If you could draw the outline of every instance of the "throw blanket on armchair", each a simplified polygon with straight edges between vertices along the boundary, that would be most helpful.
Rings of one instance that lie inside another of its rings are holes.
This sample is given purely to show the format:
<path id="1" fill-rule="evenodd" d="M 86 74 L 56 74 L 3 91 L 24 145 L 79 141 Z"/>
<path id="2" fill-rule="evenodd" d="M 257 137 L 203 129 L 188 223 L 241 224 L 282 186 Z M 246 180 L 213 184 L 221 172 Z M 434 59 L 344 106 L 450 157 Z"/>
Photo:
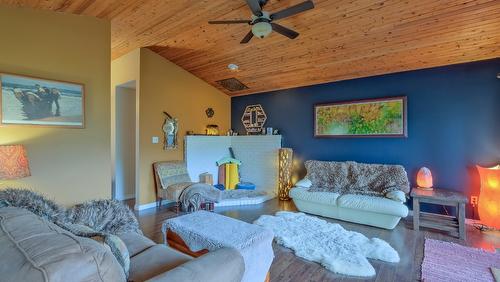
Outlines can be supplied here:
<path id="1" fill-rule="evenodd" d="M 365 164 L 349 161 L 345 162 L 321 161 L 310 160 L 305 162 L 307 173 L 306 177 L 313 183 L 309 191 L 312 192 L 333 192 L 341 194 L 360 194 L 384 197 L 386 193 L 393 191 L 400 190 L 405 193 L 409 193 L 409 183 L 405 169 L 400 165 Z"/>
<path id="2" fill-rule="evenodd" d="M 181 205 L 182 210 L 186 212 L 192 212 L 200 210 L 201 203 L 206 202 L 210 202 L 217 203 L 221 201 L 221 200 L 234 199 L 250 198 L 255 197 L 266 195 L 266 193 L 261 191 L 249 190 L 226 190 L 222 191 L 214 187 L 214 186 L 202 183 L 185 183 L 173 184 L 179 186 L 184 187 L 181 194 L 179 198 Z"/>
<path id="3" fill-rule="evenodd" d="M 183 190 L 179 198 L 181 205 L 182 210 L 188 212 L 192 212 L 196 211 L 200 209 L 201 203 L 206 202 L 219 202 L 221 198 L 221 191 L 210 185 L 202 183 L 185 183 L 184 185 L 186 186 Z"/>

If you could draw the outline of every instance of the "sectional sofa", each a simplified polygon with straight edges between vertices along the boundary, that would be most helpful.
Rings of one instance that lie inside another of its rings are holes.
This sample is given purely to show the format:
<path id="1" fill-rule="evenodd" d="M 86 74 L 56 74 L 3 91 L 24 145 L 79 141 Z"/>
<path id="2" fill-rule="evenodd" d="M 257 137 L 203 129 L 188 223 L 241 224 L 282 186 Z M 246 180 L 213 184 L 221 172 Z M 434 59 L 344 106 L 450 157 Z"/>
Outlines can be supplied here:
<path id="1" fill-rule="evenodd" d="M 98 240 L 77 236 L 61 228 L 57 225 L 36 215 L 25 209 L 16 207 L 2 207 L 0 213 L 0 281 L 62 281 L 111 281 L 115 282 L 124 281 L 160 281 L 179 282 L 183 281 L 240 282 L 244 272 L 244 264 L 243 259 L 239 252 L 233 249 L 225 248 L 214 251 L 197 258 L 193 258 L 162 244 L 157 244 L 140 234 L 133 232 L 117 234 L 120 239 L 125 243 L 130 259 L 130 270 L 126 274 L 108 246 Z"/>

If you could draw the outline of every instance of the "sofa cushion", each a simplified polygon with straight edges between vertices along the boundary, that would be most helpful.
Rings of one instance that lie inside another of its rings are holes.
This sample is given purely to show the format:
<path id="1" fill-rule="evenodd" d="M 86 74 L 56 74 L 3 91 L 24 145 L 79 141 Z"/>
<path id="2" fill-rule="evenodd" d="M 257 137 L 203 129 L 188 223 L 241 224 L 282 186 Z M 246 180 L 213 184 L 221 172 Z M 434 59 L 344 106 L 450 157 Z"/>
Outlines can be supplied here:
<path id="1" fill-rule="evenodd" d="M 406 194 L 402 191 L 397 190 L 395 191 L 391 191 L 387 193 L 386 193 L 385 197 L 389 199 L 403 203 L 406 202 Z"/>
<path id="2" fill-rule="evenodd" d="M 337 204 L 340 207 L 348 208 L 367 211 L 378 213 L 404 217 L 408 216 L 408 209 L 403 203 L 399 202 L 385 198 L 372 196 L 349 194 L 338 197 Z"/>
<path id="3" fill-rule="evenodd" d="M 126 281 L 124 271 L 109 249 L 102 244 L 92 239 L 76 236 L 52 223 L 22 208 L 10 207 L 0 208 L 0 258 L 1 281 Z"/>
<path id="4" fill-rule="evenodd" d="M 223 281 L 228 282 L 241 282 L 245 271 L 244 259 L 238 250 L 230 248 L 222 248 L 208 253 L 198 258 L 194 259 L 171 270 L 154 277 L 149 281 L 153 282 L 178 281 L 192 281 L 215 282 L 219 282 Z"/>
<path id="5" fill-rule="evenodd" d="M 289 194 L 291 198 L 296 199 L 318 203 L 319 203 L 336 206 L 337 204 L 337 199 L 340 195 L 338 193 L 328 192 L 310 192 L 309 193 L 308 188 L 299 187 L 295 187 L 290 190 Z"/>
<path id="6" fill-rule="evenodd" d="M 127 233 L 123 233 L 117 234 L 117 235 L 125 244 L 128 250 L 130 257 L 132 257 L 141 252 L 157 244 L 150 239 L 144 236 L 134 232 L 128 232 Z"/>
<path id="7" fill-rule="evenodd" d="M 129 276 L 129 281 L 143 281 L 158 275 L 191 260 L 191 257 L 164 245 L 155 245 L 136 255 L 131 258 L 131 266 Z M 213 270 L 207 270 L 208 272 Z"/>
<path id="8" fill-rule="evenodd" d="M 299 187 L 310 188 L 312 186 L 312 182 L 308 179 L 306 178 L 304 178 L 295 183 L 295 187 Z"/>

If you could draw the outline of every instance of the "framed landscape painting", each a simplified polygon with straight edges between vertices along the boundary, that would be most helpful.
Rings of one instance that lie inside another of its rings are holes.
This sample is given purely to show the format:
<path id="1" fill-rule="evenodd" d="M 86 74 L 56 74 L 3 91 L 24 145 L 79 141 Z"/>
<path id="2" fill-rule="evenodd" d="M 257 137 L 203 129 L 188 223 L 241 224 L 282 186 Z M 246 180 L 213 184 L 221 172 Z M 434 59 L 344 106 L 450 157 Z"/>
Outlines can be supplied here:
<path id="1" fill-rule="evenodd" d="M 0 125 L 25 125 L 84 128 L 84 85 L 77 83 L 44 79 L 40 78 L 3 73 L 0 73 L 0 86 L 1 90 L 0 101 Z"/>
<path id="2" fill-rule="evenodd" d="M 314 123 L 315 137 L 407 137 L 406 100 L 405 96 L 394 97 L 340 102 L 315 105 L 314 114 L 315 112 Z"/>

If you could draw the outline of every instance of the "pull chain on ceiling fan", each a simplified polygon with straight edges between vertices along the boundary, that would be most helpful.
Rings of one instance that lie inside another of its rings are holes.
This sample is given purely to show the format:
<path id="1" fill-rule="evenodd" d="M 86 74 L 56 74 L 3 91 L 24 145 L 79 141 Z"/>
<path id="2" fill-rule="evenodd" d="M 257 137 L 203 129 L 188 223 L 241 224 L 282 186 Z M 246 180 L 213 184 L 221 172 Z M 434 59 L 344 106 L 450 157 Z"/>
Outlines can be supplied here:
<path id="1" fill-rule="evenodd" d="M 246 0 L 247 3 L 252 12 L 252 20 L 223 20 L 209 21 L 208 24 L 248 24 L 252 26 L 252 28 L 243 39 L 240 43 L 243 44 L 248 43 L 252 38 L 254 36 L 261 38 L 268 36 L 272 31 L 279 33 L 291 39 L 295 38 L 300 34 L 288 28 L 273 22 L 276 20 L 283 19 L 314 8 L 314 5 L 312 1 L 306 1 L 277 12 L 271 14 L 262 10 L 268 0 Z"/>

